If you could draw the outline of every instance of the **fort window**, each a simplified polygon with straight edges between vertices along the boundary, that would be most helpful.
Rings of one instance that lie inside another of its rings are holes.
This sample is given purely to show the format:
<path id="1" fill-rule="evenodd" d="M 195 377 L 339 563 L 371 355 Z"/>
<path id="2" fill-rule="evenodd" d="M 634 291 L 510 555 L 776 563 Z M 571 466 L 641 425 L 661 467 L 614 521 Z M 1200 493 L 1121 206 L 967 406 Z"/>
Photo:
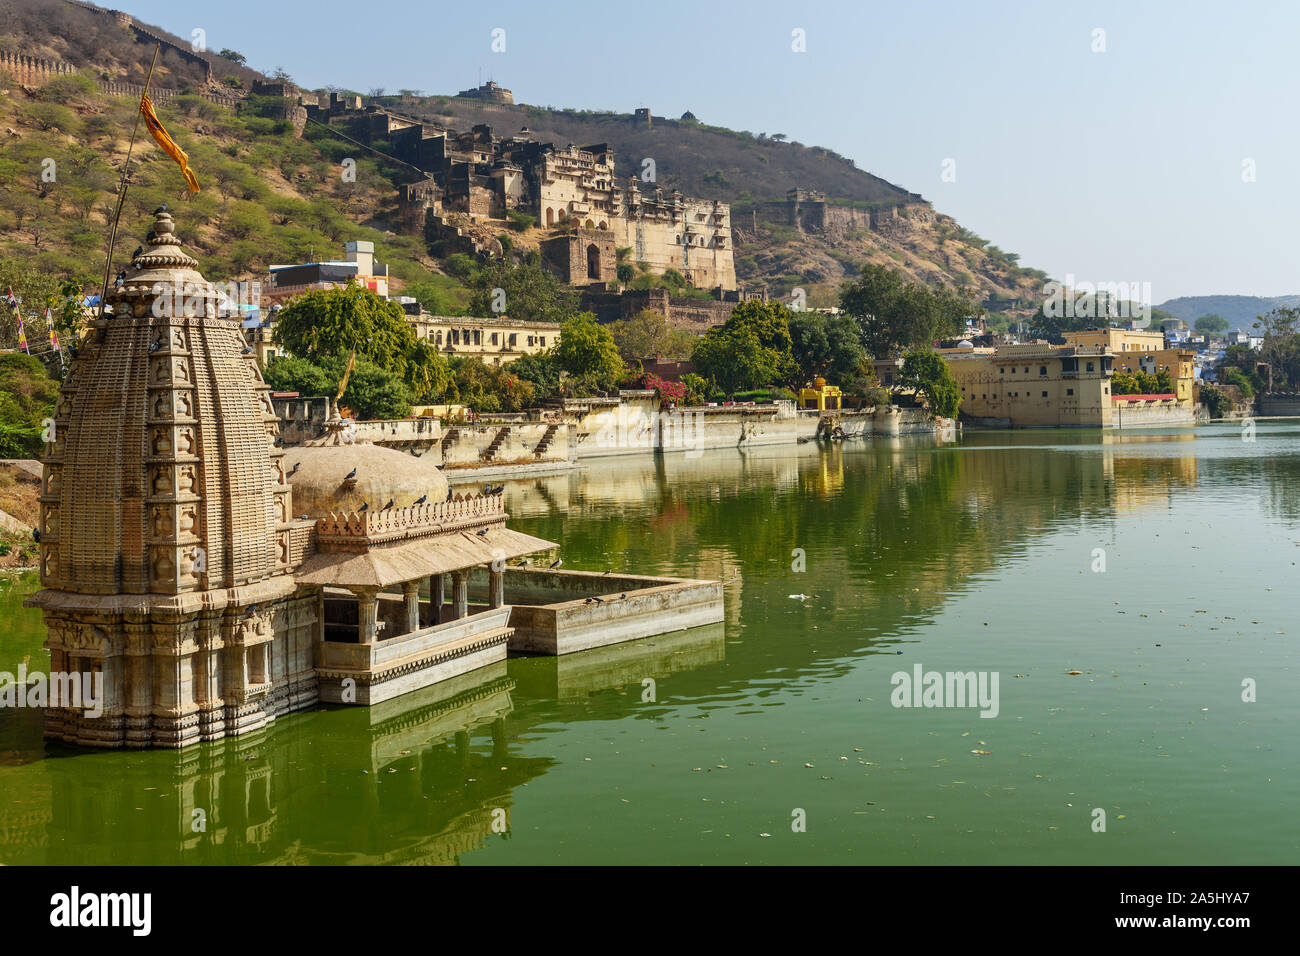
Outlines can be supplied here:
<path id="1" fill-rule="evenodd" d="M 1048 396 L 1048 392 L 1044 390 L 1041 394 L 1043 398 L 1047 398 Z"/>
<path id="2" fill-rule="evenodd" d="M 1091 373 L 1095 371 L 1095 363 L 1089 361 L 1086 366 L 1086 371 Z"/>
<path id="3" fill-rule="evenodd" d="M 1039 373 L 1040 376 L 1047 376 L 1047 368 L 1044 364 L 1044 366 L 1040 366 Z"/>
<path id="4" fill-rule="evenodd" d="M 494 332 L 491 333 L 490 342 L 491 345 L 498 345 L 498 333 Z"/>
<path id="5" fill-rule="evenodd" d="M 553 226 L 554 222 L 554 212 L 552 208 L 548 207 L 546 210 L 546 223 L 548 227 Z"/>
<path id="6" fill-rule="evenodd" d="M 512 347 L 516 346 L 517 342 L 517 334 L 512 332 L 509 336 L 508 344 Z"/>
<path id="7" fill-rule="evenodd" d="M 587 249 L 587 277 L 598 280 L 602 278 L 601 273 L 600 251 L 596 243 L 591 243 Z"/>
<path id="8" fill-rule="evenodd" d="M 1066 391 L 1067 396 L 1073 396 L 1074 394 L 1074 389 L 1069 387 Z"/>

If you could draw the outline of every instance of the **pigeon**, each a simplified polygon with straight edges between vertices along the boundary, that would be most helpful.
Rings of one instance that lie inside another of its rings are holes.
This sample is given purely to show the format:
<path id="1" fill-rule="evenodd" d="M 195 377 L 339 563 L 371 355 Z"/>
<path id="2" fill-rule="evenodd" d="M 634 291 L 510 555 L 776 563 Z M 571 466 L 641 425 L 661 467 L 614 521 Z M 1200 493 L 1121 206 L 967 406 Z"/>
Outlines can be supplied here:
<path id="1" fill-rule="evenodd" d="M 502 494 L 504 490 L 504 483 L 497 486 L 493 493 L 498 495 Z"/>
<path id="2" fill-rule="evenodd" d="M 138 257 L 143 253 L 143 247 L 138 245 L 133 252 L 131 257 L 133 260 Z"/>
<path id="3" fill-rule="evenodd" d="M 602 572 L 602 575 L 607 575 L 611 573 L 613 569 L 612 568 L 608 568 L 605 572 Z"/>
<path id="4" fill-rule="evenodd" d="M 257 604 L 253 604 L 248 607 L 246 614 L 249 616 L 251 616 L 257 612 L 259 605 Z"/>
<path id="5" fill-rule="evenodd" d="M 153 353 L 161 348 L 161 342 L 155 340 L 148 348 L 148 352 Z"/>
<path id="6" fill-rule="evenodd" d="M 453 498 L 453 493 L 451 488 L 449 488 L 446 499 L 447 502 L 451 502 Z"/>
<path id="7" fill-rule="evenodd" d="M 283 447 L 283 437 L 277 437 L 273 443 L 274 447 Z M 294 470 L 296 471 L 296 465 Z M 293 472 L 289 473 L 292 474 Z"/>
<path id="8" fill-rule="evenodd" d="M 304 513 L 304 514 L 298 516 L 300 520 L 308 520 L 310 516 L 309 515 Z"/>
<path id="9" fill-rule="evenodd" d="M 345 477 L 345 481 L 356 477 L 358 469 L 354 467 Z"/>
<path id="10" fill-rule="evenodd" d="M 562 565 L 562 558 L 557 558 L 553 563 L 549 565 L 549 569 L 559 569 Z"/>
<path id="11" fill-rule="evenodd" d="M 603 603 L 603 600 L 601 598 L 592 596 L 591 600 L 595 603 Z"/>
<path id="12" fill-rule="evenodd" d="M 588 597 L 584 600 L 583 604 L 589 604 L 593 603 L 594 598 L 590 597 Z"/>
<path id="13" fill-rule="evenodd" d="M 39 542 L 41 538 L 41 534 L 39 529 L 33 529 L 32 534 L 34 541 Z"/>
<path id="14" fill-rule="evenodd" d="M 251 354 L 254 350 L 252 346 L 246 346 L 241 353 L 243 355 L 247 355 Z"/>
<path id="15" fill-rule="evenodd" d="M 299 460 L 299 462 L 295 462 L 292 468 L 288 474 L 291 476 L 297 473 L 300 467 L 301 463 Z"/>
<path id="16" fill-rule="evenodd" d="M 627 596 L 625 592 L 620 594 L 620 599 L 626 599 Z"/>
<path id="17" fill-rule="evenodd" d="M 369 506 L 368 502 L 365 502 L 358 510 L 359 512 L 363 512 L 368 510 Z"/>
<path id="18" fill-rule="evenodd" d="M 530 563 L 528 558 L 524 558 L 517 562 L 517 567 L 528 567 Z"/>
<path id="19" fill-rule="evenodd" d="M 489 529 L 483 528 L 476 532 L 477 536 L 483 537 L 487 535 Z"/>
<path id="20" fill-rule="evenodd" d="M 394 504 L 394 499 L 390 498 L 388 502 L 384 506 L 382 510 L 388 510 L 392 508 Z"/>
<path id="21" fill-rule="evenodd" d="M 424 504 L 427 500 L 427 494 L 421 496 L 413 502 L 416 505 L 420 505 Z"/>
<path id="22" fill-rule="evenodd" d="M 413 450 L 411 452 L 412 456 L 418 458 L 422 457 L 422 453 L 417 452 Z"/>
<path id="23" fill-rule="evenodd" d="M 485 486 L 482 492 L 482 495 L 487 496 L 493 494 L 493 489 L 490 484 Z"/>
<path id="24" fill-rule="evenodd" d="M 167 211 L 168 207 L 167 203 L 164 201 L 158 208 L 154 210 L 154 215 L 157 215 Z"/>

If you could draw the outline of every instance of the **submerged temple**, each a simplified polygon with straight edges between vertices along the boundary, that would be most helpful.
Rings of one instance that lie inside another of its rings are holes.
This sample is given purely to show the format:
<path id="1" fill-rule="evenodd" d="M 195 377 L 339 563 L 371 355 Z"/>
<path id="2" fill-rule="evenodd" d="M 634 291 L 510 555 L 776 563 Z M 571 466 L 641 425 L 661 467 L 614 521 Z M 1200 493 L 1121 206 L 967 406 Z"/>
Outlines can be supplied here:
<path id="1" fill-rule="evenodd" d="M 52 703 L 46 712 L 46 736 L 84 745 L 114 748 L 178 747 L 255 730 L 284 714 L 327 701 L 368 704 L 504 659 L 510 630 L 503 584 L 507 559 L 553 548 L 555 544 L 509 530 L 500 495 L 452 496 L 438 468 L 392 450 L 326 439 L 314 448 L 279 448 L 277 420 L 253 354 L 246 354 L 237 318 L 224 315 L 218 291 L 201 276 L 175 236 L 172 215 L 160 209 L 145 247 L 134 256 L 127 278 L 106 296 L 107 316 L 93 323 L 59 391 L 53 441 L 47 445 L 41 501 L 41 590 L 27 601 L 45 613 L 52 675 L 103 675 L 103 715 Z M 487 576 L 487 606 L 470 613 L 467 584 L 472 568 Z"/>

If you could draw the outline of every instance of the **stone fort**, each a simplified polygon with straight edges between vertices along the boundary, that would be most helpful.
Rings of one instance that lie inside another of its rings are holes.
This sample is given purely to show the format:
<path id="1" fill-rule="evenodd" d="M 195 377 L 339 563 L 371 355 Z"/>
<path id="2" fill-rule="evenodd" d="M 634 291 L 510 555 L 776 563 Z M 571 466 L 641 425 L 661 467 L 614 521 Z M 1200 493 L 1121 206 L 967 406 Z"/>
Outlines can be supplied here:
<path id="1" fill-rule="evenodd" d="M 485 123 L 462 133 L 371 106 L 364 110 L 332 97 L 323 106 L 308 108 L 311 119 L 340 127 L 366 144 L 383 141 L 391 155 L 425 173 L 425 178 L 406 187 L 403 203 L 408 225 L 419 228 L 429 218 L 458 212 L 473 221 L 506 221 L 512 211 L 533 216 L 542 228 L 559 232 L 543 243 L 543 258 L 567 282 L 580 287 L 615 282 L 616 249 L 627 247 L 629 259 L 658 274 L 674 268 L 696 288 L 727 291 L 736 289 L 730 206 L 724 201 L 696 198 L 642 183 L 635 176 L 620 182 L 615 170 L 614 149 L 608 144 L 558 146 L 536 141 L 526 127 L 514 136 L 500 137 Z"/>

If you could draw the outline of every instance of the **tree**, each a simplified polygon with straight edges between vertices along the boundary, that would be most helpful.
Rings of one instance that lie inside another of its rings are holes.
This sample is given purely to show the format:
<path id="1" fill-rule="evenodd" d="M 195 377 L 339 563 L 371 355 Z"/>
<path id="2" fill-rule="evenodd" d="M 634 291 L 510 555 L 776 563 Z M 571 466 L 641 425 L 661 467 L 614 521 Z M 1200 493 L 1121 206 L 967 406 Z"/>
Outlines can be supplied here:
<path id="1" fill-rule="evenodd" d="M 582 386 L 599 390 L 609 390 L 624 373 L 623 364 L 610 331 L 598 323 L 591 312 L 582 312 L 565 321 L 561 327 L 560 339 L 554 350 L 554 361 L 559 368 L 577 379 Z"/>
<path id="2" fill-rule="evenodd" d="M 333 398 L 336 394 L 341 373 L 337 374 L 305 359 L 288 356 L 280 356 L 271 360 L 263 371 L 264 380 L 275 391 L 297 392 L 306 397 L 323 395 Z"/>
<path id="3" fill-rule="evenodd" d="M 953 375 L 948 361 L 929 349 L 914 349 L 905 355 L 898 379 L 901 384 L 915 388 L 918 393 L 923 396 L 931 413 L 942 418 L 956 418 L 961 401 L 960 388 Z"/>
<path id="4" fill-rule="evenodd" d="M 1196 331 L 1204 333 L 1216 333 L 1226 331 L 1230 326 L 1228 320 L 1217 314 L 1213 313 L 1208 313 L 1201 316 L 1195 320 L 1194 327 Z"/>
<path id="5" fill-rule="evenodd" d="M 692 360 L 698 370 L 710 379 L 730 398 L 737 392 L 770 383 L 777 363 L 772 351 L 763 347 L 755 330 L 750 325 L 726 325 L 711 329 L 698 340 L 692 355 Z"/>
<path id="6" fill-rule="evenodd" d="M 408 353 L 405 380 L 417 400 L 426 401 L 444 395 L 451 381 L 451 374 L 447 360 L 434 345 L 427 340 L 417 340 Z"/>
<path id="7" fill-rule="evenodd" d="M 856 319 L 860 327 L 862 344 L 872 356 L 882 358 L 901 350 L 913 350 L 933 345 L 937 341 L 955 336 L 963 327 L 965 318 L 983 315 L 983 310 L 964 289 L 932 288 L 907 281 L 903 273 L 883 266 L 869 264 L 864 266 L 857 281 L 846 285 L 841 292 L 841 308 Z"/>
<path id="8" fill-rule="evenodd" d="M 469 306 L 470 314 L 485 317 L 506 314 L 517 320 L 562 322 L 578 313 L 578 293 L 559 282 L 557 278 L 537 264 L 512 265 L 503 261 L 493 261 L 483 266 L 472 279 Z M 500 314 L 494 306 L 503 306 Z"/>
<path id="9" fill-rule="evenodd" d="M 359 357 L 404 375 L 416 337 L 399 303 L 382 298 L 350 281 L 346 287 L 311 291 L 293 297 L 278 314 L 273 340 L 294 355 L 316 362 L 329 357 L 346 357 L 354 352 Z"/>
<path id="10" fill-rule="evenodd" d="M 633 316 L 613 322 L 607 325 L 622 358 L 630 367 L 640 359 L 660 355 L 671 360 L 685 360 L 690 356 L 696 337 L 688 332 L 673 327 L 660 312 L 646 309 Z"/>
<path id="11" fill-rule="evenodd" d="M 221 49 L 217 55 L 225 59 L 229 60 L 242 66 L 247 62 L 245 56 L 231 49 Z"/>
<path id="12" fill-rule="evenodd" d="M 58 383 L 49 376 L 38 358 L 21 353 L 0 354 L 0 458 L 36 458 L 42 453 L 43 445 L 44 420 L 53 417 L 55 401 L 58 393 Z"/>
<path id="13" fill-rule="evenodd" d="M 358 361 L 350 374 L 341 404 L 352 411 L 360 419 L 394 419 L 408 417 L 413 397 L 408 387 L 397 375 L 368 361 Z"/>
<path id="14" fill-rule="evenodd" d="M 789 330 L 792 343 L 792 354 L 804 381 L 810 381 L 820 376 L 841 384 L 857 376 L 860 362 L 867 356 L 861 344 L 857 322 L 848 314 L 830 315 L 818 312 L 794 312 L 789 321 Z"/>
<path id="15" fill-rule="evenodd" d="M 510 371 L 520 379 L 532 383 L 534 388 L 534 400 L 541 402 L 558 395 L 560 387 L 560 371 L 550 351 L 524 355 L 509 364 Z"/>
<path id="16" fill-rule="evenodd" d="M 740 305 L 733 309 L 725 325 L 736 327 L 746 327 L 753 330 L 761 347 L 769 352 L 771 368 L 766 381 L 759 384 L 795 384 L 799 373 L 793 355 L 790 322 L 796 314 L 782 303 L 751 300 Z"/>
<path id="17" fill-rule="evenodd" d="M 1270 364 L 1272 376 L 1272 388 L 1276 390 L 1300 385 L 1300 308 L 1280 308 L 1258 318 L 1253 327 L 1262 333 L 1263 340 L 1259 349 L 1260 360 Z"/>

